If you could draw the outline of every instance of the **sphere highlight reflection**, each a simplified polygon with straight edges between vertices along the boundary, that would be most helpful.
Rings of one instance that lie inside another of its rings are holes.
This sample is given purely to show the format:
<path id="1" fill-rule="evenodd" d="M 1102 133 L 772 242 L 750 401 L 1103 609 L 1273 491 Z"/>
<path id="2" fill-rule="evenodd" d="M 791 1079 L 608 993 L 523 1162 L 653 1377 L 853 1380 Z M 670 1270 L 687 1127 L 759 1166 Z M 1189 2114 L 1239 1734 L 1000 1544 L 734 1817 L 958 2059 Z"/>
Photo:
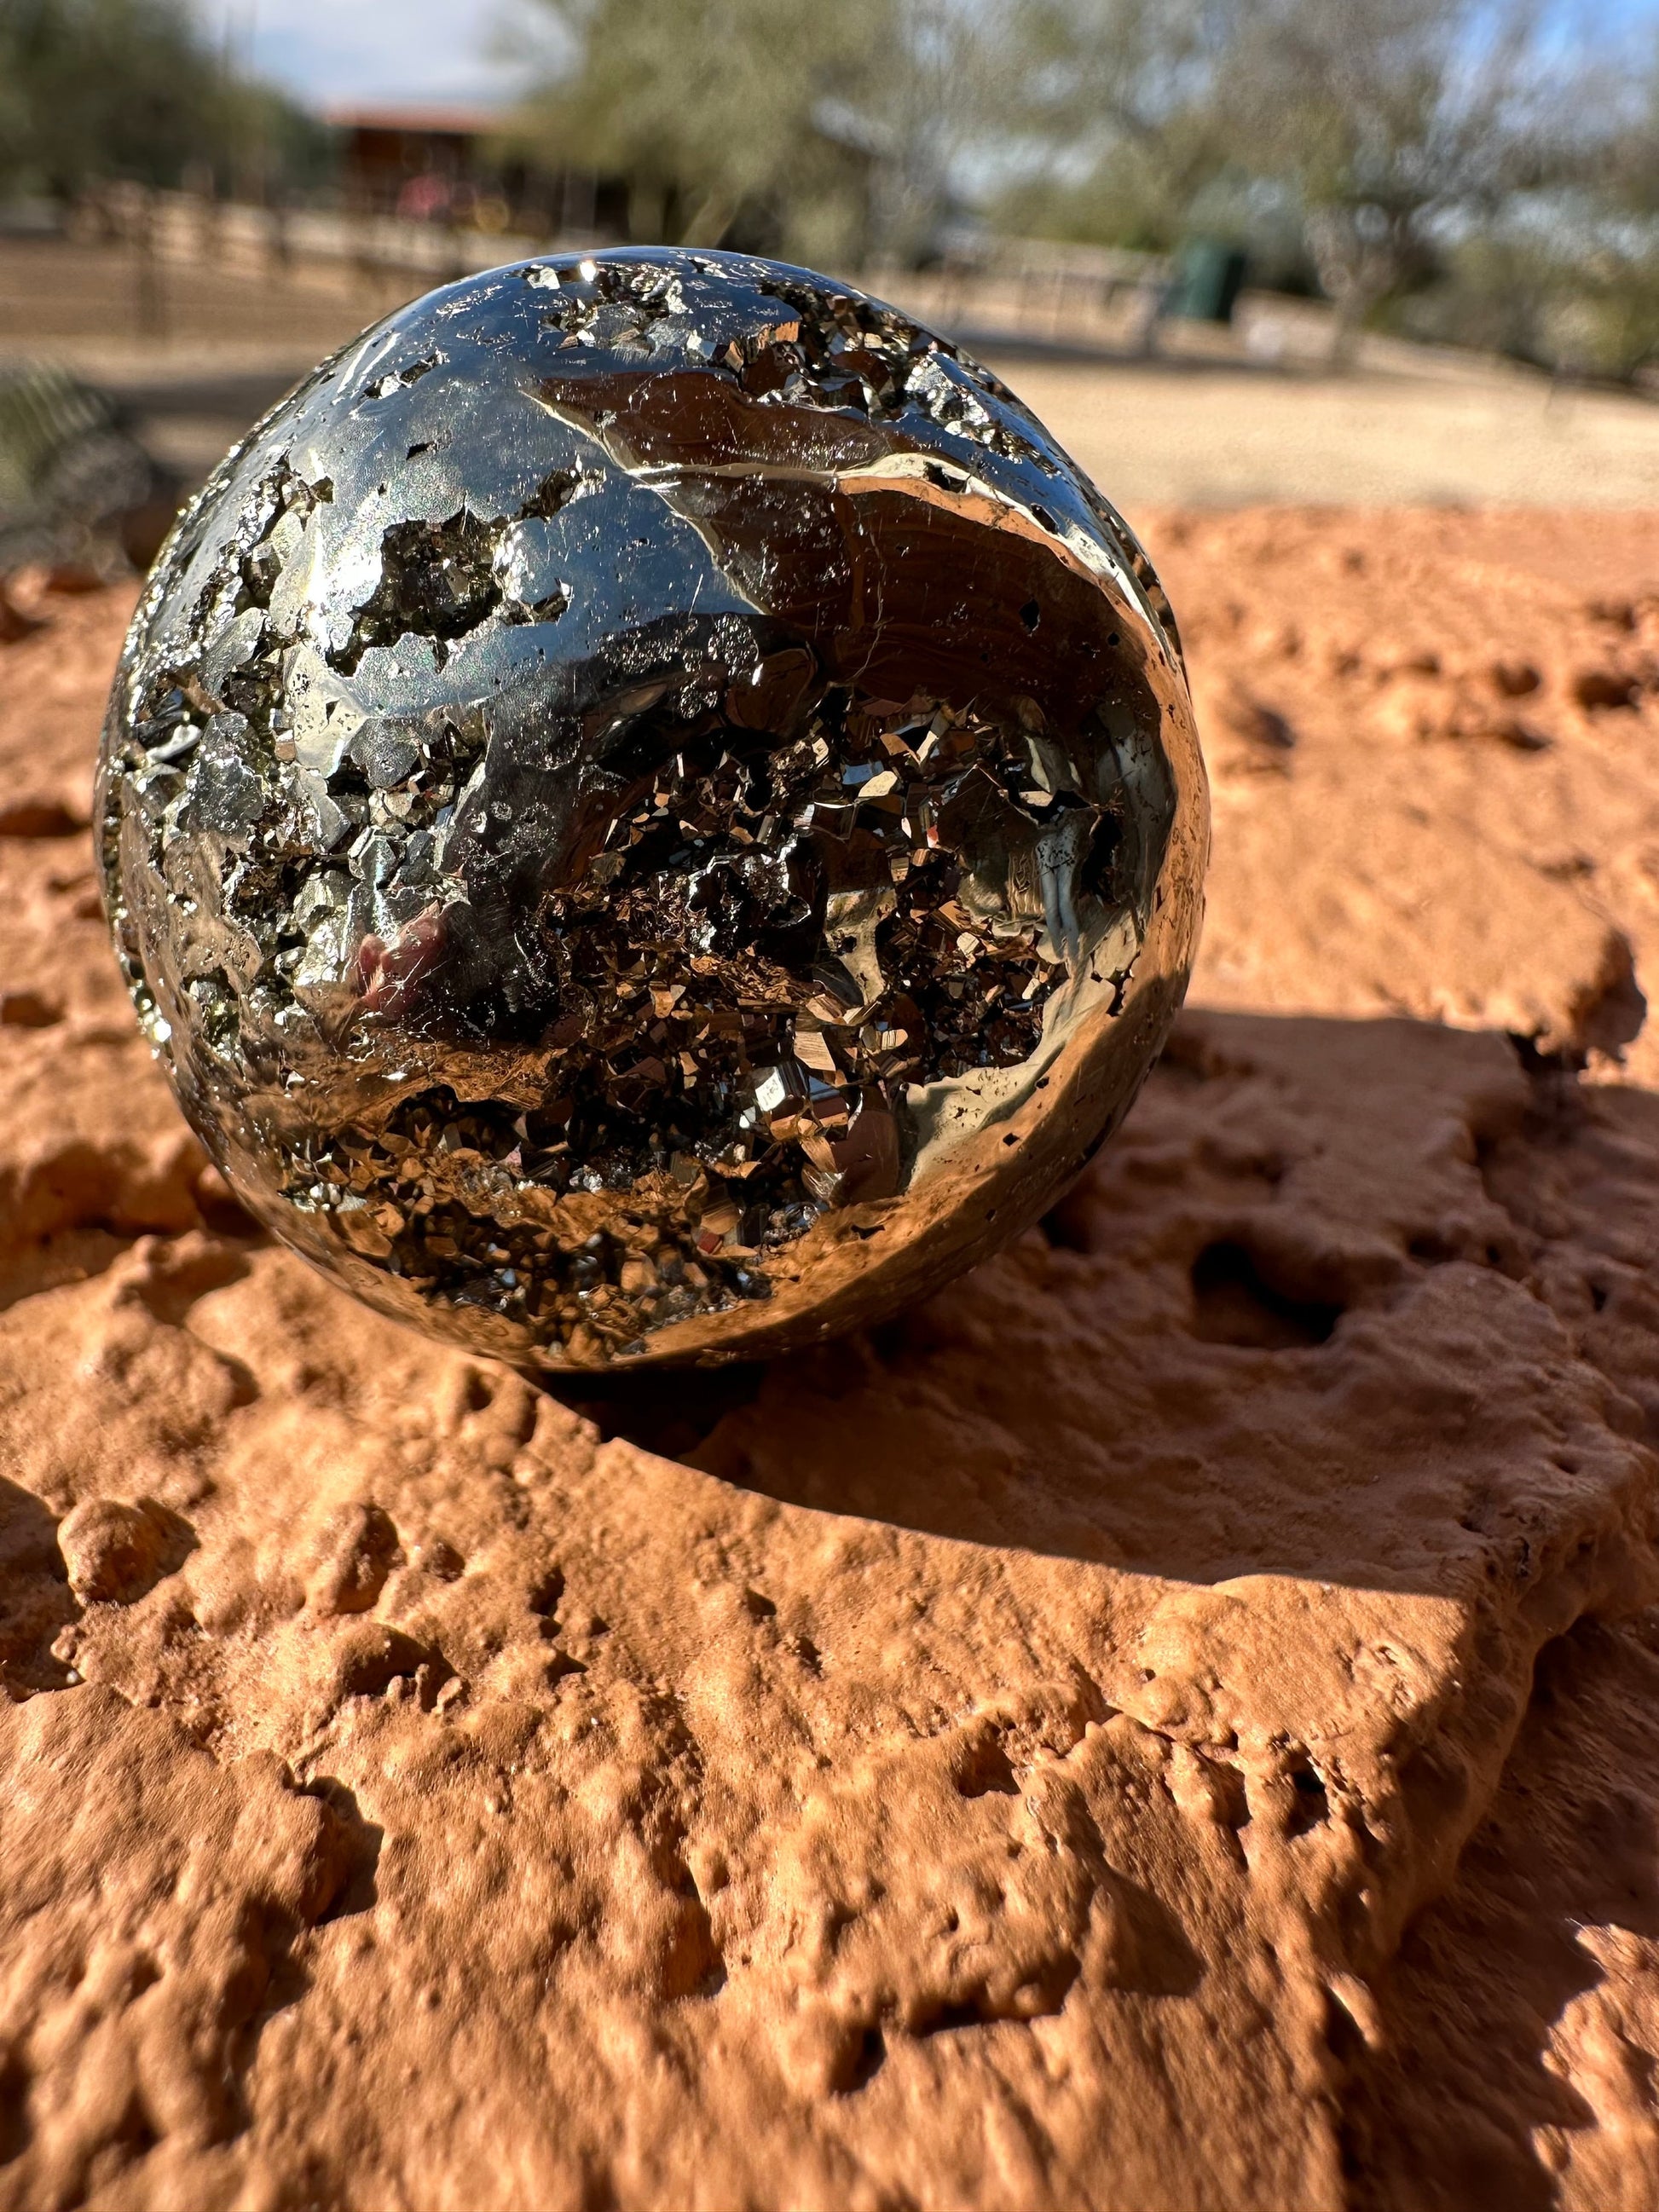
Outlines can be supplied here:
<path id="1" fill-rule="evenodd" d="M 430 294 L 323 364 L 220 467 L 166 548 L 136 617 L 109 708 L 98 805 L 107 901 L 129 985 L 187 1115 L 243 1201 L 279 1235 L 374 1305 L 476 1348 L 550 1369 L 755 1357 L 854 1327 L 933 1289 L 1038 1217 L 1133 1099 L 1185 991 L 1200 912 L 1207 800 L 1173 618 L 1128 529 L 1003 386 L 894 311 L 806 272 L 744 257 L 645 250 L 507 267 Z"/>

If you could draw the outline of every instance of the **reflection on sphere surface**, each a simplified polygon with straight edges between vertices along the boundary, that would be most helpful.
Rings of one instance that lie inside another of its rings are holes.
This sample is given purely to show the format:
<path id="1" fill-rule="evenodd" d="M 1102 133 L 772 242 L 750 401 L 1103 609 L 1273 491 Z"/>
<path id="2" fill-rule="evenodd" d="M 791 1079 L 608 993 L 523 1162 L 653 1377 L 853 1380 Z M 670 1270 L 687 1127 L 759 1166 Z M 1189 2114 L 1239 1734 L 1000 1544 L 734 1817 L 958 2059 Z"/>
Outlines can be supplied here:
<path id="1" fill-rule="evenodd" d="M 851 1328 L 927 1291 L 1036 1218 L 1131 1102 L 1184 991 L 1200 911 L 1207 802 L 1173 621 L 1148 562 L 1120 520 L 1003 386 L 894 311 L 808 273 L 742 256 L 642 251 L 524 263 L 434 292 L 343 349 L 274 410 L 216 472 L 165 550 L 135 619 L 106 722 L 99 814 L 112 926 L 136 1000 L 190 1119 L 245 1203 L 283 1237 L 381 1309 L 483 1350 L 550 1369 L 755 1356 Z"/>

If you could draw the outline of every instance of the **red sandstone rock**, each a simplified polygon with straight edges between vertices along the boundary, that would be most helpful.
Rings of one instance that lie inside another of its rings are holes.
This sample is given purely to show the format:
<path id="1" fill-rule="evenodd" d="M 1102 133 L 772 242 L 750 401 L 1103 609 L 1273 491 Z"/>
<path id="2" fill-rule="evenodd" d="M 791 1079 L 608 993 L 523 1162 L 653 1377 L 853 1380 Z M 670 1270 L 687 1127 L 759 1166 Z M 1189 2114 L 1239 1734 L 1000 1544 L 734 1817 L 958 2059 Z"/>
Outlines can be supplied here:
<path id="1" fill-rule="evenodd" d="M 1201 1010 L 1190 1015 L 1127 1128 L 1039 1233 L 892 1328 L 766 1371 L 569 1407 L 354 1308 L 225 1206 L 129 1026 L 75 838 L 0 836 L 9 990 L 62 1013 L 0 1032 L 0 2203 L 561 2207 L 1410 2207 L 1654 2203 L 1659 1965 L 1653 1731 L 1659 1103 L 1640 1086 L 1654 702 L 1642 645 L 1659 524 L 1563 524 L 1547 556 L 1486 518 L 1170 518 L 1154 536 L 1209 699 L 1220 827 Z M 36 724 L 50 753 L 14 779 L 77 814 L 120 605 L 88 599 L 0 654 L 0 748 Z M 1629 675 L 1633 705 L 1588 699 L 1584 672 Z"/>

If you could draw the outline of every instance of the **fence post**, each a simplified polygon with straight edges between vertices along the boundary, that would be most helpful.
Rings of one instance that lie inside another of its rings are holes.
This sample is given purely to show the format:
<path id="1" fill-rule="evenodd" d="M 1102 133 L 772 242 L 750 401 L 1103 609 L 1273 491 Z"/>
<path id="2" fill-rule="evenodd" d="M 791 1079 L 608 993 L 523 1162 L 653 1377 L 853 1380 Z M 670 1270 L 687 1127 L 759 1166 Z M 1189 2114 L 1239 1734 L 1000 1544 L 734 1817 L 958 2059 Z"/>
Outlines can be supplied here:
<path id="1" fill-rule="evenodd" d="M 158 249 L 156 196 L 149 187 L 137 188 L 132 237 L 135 257 L 135 301 L 137 326 L 139 336 L 161 339 L 167 332 L 167 303 Z"/>

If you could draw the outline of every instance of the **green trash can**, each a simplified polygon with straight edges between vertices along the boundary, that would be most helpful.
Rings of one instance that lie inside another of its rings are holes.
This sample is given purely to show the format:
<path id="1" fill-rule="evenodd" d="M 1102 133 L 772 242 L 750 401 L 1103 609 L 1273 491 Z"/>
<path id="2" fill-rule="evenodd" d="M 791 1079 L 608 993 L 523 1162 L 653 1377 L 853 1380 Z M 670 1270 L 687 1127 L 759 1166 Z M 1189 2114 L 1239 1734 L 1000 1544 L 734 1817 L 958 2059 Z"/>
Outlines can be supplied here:
<path id="1" fill-rule="evenodd" d="M 1166 315 L 1229 325 L 1246 272 L 1247 257 L 1242 249 L 1224 240 L 1199 237 L 1186 241 L 1178 250 L 1164 311 Z"/>

